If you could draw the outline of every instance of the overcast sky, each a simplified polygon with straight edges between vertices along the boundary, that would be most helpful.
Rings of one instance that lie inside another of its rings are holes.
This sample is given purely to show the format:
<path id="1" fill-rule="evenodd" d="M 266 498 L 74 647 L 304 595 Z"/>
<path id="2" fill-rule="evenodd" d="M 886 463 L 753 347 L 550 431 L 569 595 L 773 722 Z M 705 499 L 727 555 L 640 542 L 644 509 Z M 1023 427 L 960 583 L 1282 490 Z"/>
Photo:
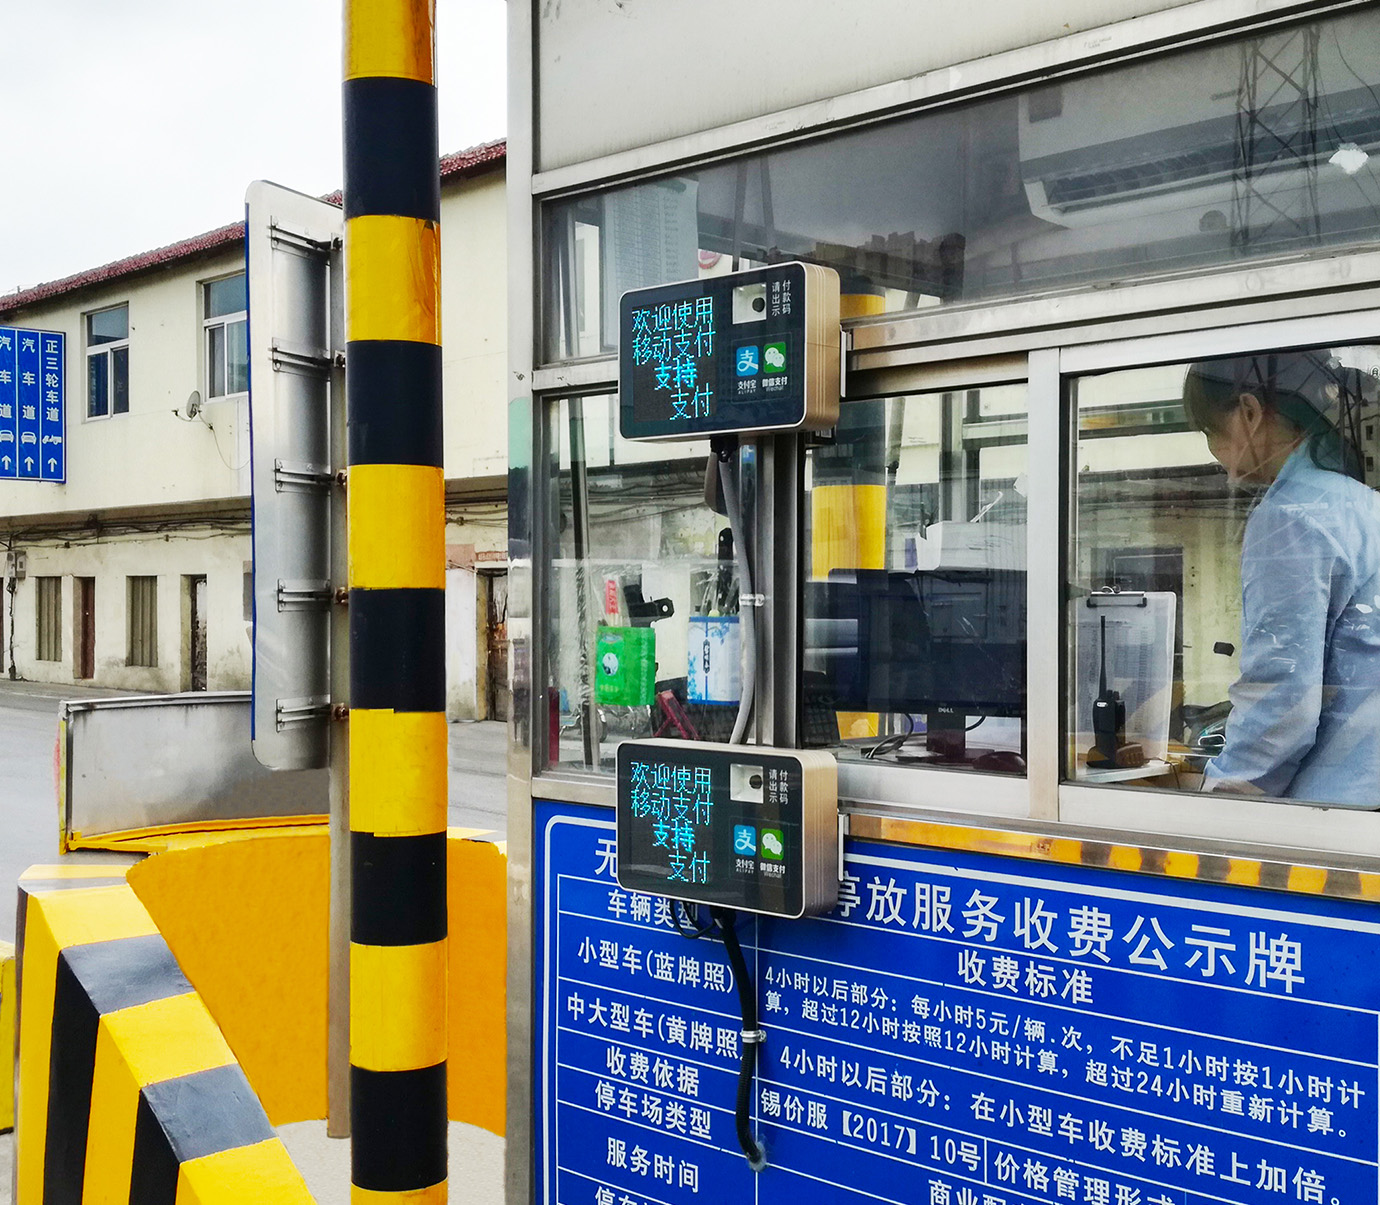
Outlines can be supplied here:
<path id="1" fill-rule="evenodd" d="M 0 109 L 6 129 L 0 167 L 0 295 L 170 243 L 243 217 L 244 190 L 252 179 L 265 178 L 310 194 L 326 193 L 341 184 L 340 89 L 342 0 L 0 0 Z M 505 0 L 437 0 L 440 143 L 443 153 L 505 136 Z"/>

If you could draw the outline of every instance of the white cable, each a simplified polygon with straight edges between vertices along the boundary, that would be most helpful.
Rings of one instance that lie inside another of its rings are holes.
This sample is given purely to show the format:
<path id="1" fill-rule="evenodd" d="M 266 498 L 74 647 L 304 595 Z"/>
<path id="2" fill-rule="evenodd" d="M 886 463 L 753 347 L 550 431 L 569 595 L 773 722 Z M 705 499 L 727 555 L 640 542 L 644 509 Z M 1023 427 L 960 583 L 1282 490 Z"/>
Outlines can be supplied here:
<path id="1" fill-rule="evenodd" d="M 750 602 L 753 592 L 753 587 L 742 523 L 740 499 L 736 474 L 730 471 L 728 460 L 720 460 L 720 479 L 723 486 L 725 503 L 734 544 L 734 552 L 739 580 L 739 608 L 741 636 L 743 644 L 742 689 L 737 716 L 729 744 L 743 743 L 754 700 L 756 671 L 755 606 Z"/>

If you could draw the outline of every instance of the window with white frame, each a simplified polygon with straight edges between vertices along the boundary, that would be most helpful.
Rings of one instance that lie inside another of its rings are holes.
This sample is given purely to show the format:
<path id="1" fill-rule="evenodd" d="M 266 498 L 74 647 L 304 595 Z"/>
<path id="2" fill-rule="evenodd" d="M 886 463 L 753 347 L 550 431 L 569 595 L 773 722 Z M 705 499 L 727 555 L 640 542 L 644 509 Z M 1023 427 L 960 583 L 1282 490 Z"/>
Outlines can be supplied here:
<path id="1" fill-rule="evenodd" d="M 88 377 L 87 418 L 101 418 L 129 412 L 129 331 L 128 304 L 123 304 L 86 314 L 86 334 Z"/>
<path id="2" fill-rule="evenodd" d="M 244 393 L 248 391 L 247 294 L 246 274 L 238 274 L 203 284 L 206 398 L 212 400 Z"/>

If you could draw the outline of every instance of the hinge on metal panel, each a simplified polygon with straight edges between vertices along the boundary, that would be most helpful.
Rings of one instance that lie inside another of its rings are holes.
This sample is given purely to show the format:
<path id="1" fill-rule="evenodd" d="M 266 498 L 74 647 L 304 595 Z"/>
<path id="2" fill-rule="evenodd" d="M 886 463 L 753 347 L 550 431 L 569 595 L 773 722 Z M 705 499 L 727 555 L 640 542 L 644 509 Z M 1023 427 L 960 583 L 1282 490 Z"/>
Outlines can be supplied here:
<path id="1" fill-rule="evenodd" d="M 337 236 L 332 236 L 325 239 L 315 239 L 305 233 L 279 224 L 276 219 L 270 219 L 269 226 L 270 238 L 273 245 L 284 245 L 315 254 L 328 255 L 341 246 L 341 239 Z"/>
<path id="2" fill-rule="evenodd" d="M 303 491 L 310 492 L 324 492 L 329 488 L 334 478 L 329 467 L 303 462 L 296 462 L 274 459 L 274 474 L 275 488 L 277 492 Z"/>
<path id="3" fill-rule="evenodd" d="M 295 698 L 277 699 L 275 710 L 277 727 L 279 732 L 288 726 L 327 719 L 330 715 L 331 710 L 328 696 L 308 696 Z"/>
<path id="4" fill-rule="evenodd" d="M 273 340 L 271 347 L 271 360 L 274 371 L 294 371 L 311 375 L 326 375 L 335 364 L 334 356 L 323 349 L 285 343 L 279 340 Z"/>
<path id="5" fill-rule="evenodd" d="M 327 610 L 331 604 L 332 593 L 329 582 L 325 580 L 307 580 L 285 581 L 280 579 L 277 588 L 278 611 Z"/>

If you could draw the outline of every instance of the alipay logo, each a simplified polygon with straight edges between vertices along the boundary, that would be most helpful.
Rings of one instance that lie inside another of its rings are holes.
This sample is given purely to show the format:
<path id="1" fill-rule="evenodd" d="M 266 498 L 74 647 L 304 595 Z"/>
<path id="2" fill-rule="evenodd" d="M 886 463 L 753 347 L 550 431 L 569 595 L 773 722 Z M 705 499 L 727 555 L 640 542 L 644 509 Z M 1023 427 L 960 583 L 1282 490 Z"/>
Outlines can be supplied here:
<path id="1" fill-rule="evenodd" d="M 755 345 L 746 345 L 736 348 L 736 368 L 738 377 L 749 377 L 757 375 L 760 366 L 759 355 L 759 348 Z"/>
<path id="2" fill-rule="evenodd" d="M 734 825 L 734 849 L 736 855 L 751 856 L 756 855 L 756 830 L 754 826 L 746 825 Z"/>

